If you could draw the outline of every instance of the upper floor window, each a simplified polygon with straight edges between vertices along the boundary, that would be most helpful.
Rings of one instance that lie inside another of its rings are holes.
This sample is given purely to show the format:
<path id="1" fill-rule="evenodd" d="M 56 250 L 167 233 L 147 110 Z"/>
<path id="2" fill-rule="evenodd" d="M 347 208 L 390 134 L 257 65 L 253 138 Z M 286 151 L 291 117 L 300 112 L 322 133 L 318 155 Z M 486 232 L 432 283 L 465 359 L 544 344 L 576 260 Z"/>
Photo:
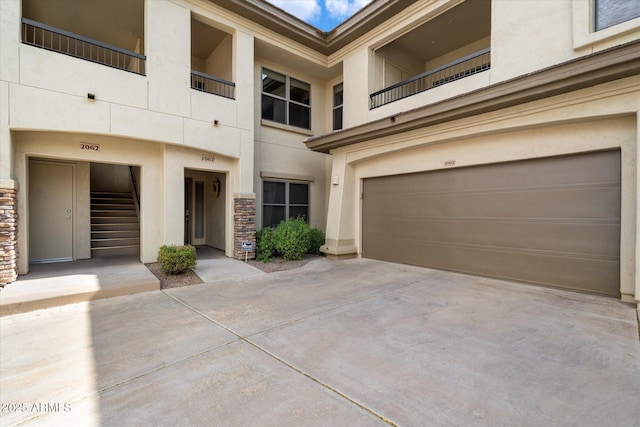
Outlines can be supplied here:
<path id="1" fill-rule="evenodd" d="M 594 0 L 595 18 L 595 31 L 599 31 L 624 22 L 640 17 L 640 0 Z"/>
<path id="2" fill-rule="evenodd" d="M 262 119 L 268 120 L 305 129 L 311 129 L 310 120 L 311 120 L 310 109 L 310 84 L 271 70 L 262 69 Z"/>
<path id="3" fill-rule="evenodd" d="M 333 130 L 338 130 L 343 128 L 343 82 L 333 87 Z"/>

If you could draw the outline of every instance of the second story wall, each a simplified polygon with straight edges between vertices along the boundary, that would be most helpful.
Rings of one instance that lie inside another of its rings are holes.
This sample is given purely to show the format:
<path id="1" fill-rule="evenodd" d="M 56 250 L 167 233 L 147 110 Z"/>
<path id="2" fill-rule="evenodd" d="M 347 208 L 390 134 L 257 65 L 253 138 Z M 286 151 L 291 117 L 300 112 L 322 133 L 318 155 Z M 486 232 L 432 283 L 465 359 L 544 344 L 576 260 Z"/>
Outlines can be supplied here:
<path id="1" fill-rule="evenodd" d="M 0 5 L 2 71 L 0 77 L 7 85 L 9 108 L 12 112 L 9 125 L 13 130 L 47 130 L 90 133 L 138 138 L 204 149 L 237 158 L 241 156 L 241 140 L 251 141 L 253 130 L 253 35 L 234 19 L 230 13 L 210 2 L 159 0 L 137 0 L 109 6 L 110 2 L 91 0 L 83 1 L 79 11 L 65 6 L 68 0 L 3 0 Z M 230 83 L 229 96 L 220 96 L 195 88 L 192 81 L 192 68 L 199 68 L 191 56 L 193 15 L 198 15 L 206 24 L 214 24 L 224 29 L 222 40 L 202 65 L 205 72 Z M 83 26 L 75 15 L 97 17 L 97 22 Z M 107 14 L 102 10 L 105 6 L 119 9 Z M 125 58 L 120 50 L 141 56 Z M 130 10 L 126 7 L 132 4 L 141 6 Z"/>
<path id="2" fill-rule="evenodd" d="M 331 56 L 330 61 L 344 61 L 345 127 L 350 127 L 387 117 L 457 96 L 638 39 L 640 35 L 640 18 L 623 8 L 617 10 L 622 3 L 610 0 L 565 0 L 558 1 L 522 0 L 440 0 L 415 2 Z M 610 12 L 618 17 L 600 29 L 595 28 L 595 8 Z M 375 99 L 376 92 L 384 92 Z"/>

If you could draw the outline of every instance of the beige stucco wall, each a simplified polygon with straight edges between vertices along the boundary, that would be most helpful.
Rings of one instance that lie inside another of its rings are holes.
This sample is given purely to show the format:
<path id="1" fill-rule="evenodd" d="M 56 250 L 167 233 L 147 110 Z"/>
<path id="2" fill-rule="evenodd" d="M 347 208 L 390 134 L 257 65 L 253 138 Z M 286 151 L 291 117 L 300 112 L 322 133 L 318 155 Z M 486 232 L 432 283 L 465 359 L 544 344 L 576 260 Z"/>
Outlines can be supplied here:
<path id="1" fill-rule="evenodd" d="M 325 133 L 331 125 L 331 116 L 326 116 L 326 104 L 331 103 L 324 81 L 298 71 L 261 58 L 256 58 L 255 69 L 256 80 L 255 119 L 256 123 L 255 142 L 255 157 L 256 173 L 254 179 L 257 206 L 256 225 L 258 229 L 262 228 L 262 181 L 261 174 L 268 173 L 271 179 L 296 180 L 309 183 L 310 208 L 309 221 L 312 226 L 324 229 L 326 221 L 327 183 L 328 172 L 327 155 L 309 151 L 302 141 L 310 135 Z M 261 120 L 261 77 L 262 67 L 296 78 L 311 85 L 311 131 Z"/>
<path id="2" fill-rule="evenodd" d="M 157 214 L 163 210 L 164 196 L 162 189 L 163 175 L 163 145 L 141 141 L 84 134 L 53 132 L 15 132 L 13 136 L 15 143 L 15 178 L 21 189 L 28 189 L 28 158 L 33 157 L 55 160 L 77 161 L 83 178 L 89 177 L 89 169 L 88 162 L 96 162 L 140 166 L 141 208 L 140 228 L 142 241 L 140 254 L 142 262 L 154 262 L 158 248 L 164 241 L 163 218 Z M 18 200 L 18 212 L 21 221 L 18 236 L 18 249 L 20 256 L 18 263 L 19 275 L 28 272 L 28 213 L 29 205 L 27 191 L 23 190 Z M 80 187 L 86 187 L 78 201 L 85 209 L 83 223 L 78 223 L 76 246 L 84 248 L 77 254 L 86 253 L 89 242 L 89 208 L 88 179 Z M 96 152 L 79 149 L 81 142 L 100 145 L 100 151 Z M 83 212 L 77 212 L 78 218 Z"/>
<path id="3" fill-rule="evenodd" d="M 638 114 L 640 110 L 640 77 L 633 77 L 572 93 L 503 110 L 337 149 L 333 153 L 333 175 L 339 178 L 340 184 L 331 186 L 327 232 L 328 253 L 340 254 L 350 249 L 359 254 L 361 250 L 361 217 L 360 196 L 362 179 L 369 177 L 440 169 L 445 167 L 445 162 L 454 161 L 457 167 L 609 149 L 620 149 L 622 154 L 621 256 L 621 291 L 625 299 L 640 299 L 636 270 L 638 215 Z"/>
<path id="4" fill-rule="evenodd" d="M 231 63 L 233 44 L 232 35 L 227 35 L 205 61 L 205 73 L 226 80 L 232 80 L 232 70 Z"/>
<path id="5" fill-rule="evenodd" d="M 330 63 L 342 62 L 345 85 L 345 126 L 350 127 L 450 98 L 492 84 L 497 83 L 620 44 L 640 38 L 640 18 L 613 27 L 596 33 L 590 32 L 590 2 L 586 0 L 547 1 L 533 0 L 512 1 L 508 0 L 492 0 L 491 36 L 435 60 L 424 65 L 427 70 L 487 46 L 491 46 L 491 70 L 447 84 L 369 111 L 369 95 L 382 87 L 384 46 L 439 13 L 458 4 L 459 0 L 444 0 L 431 2 L 416 2 L 397 15 L 331 56 Z"/>
<path id="6" fill-rule="evenodd" d="M 139 184 L 141 191 L 141 261 L 153 262 L 161 244 L 181 244 L 183 237 L 183 181 L 185 168 L 208 172 L 206 179 L 217 176 L 222 180 L 224 197 L 206 207 L 216 211 L 216 219 L 207 230 L 207 239 L 231 256 L 233 244 L 233 194 L 253 194 L 254 158 L 254 114 L 253 35 L 213 4 L 184 1 L 159 0 L 145 3 L 145 33 L 146 76 L 137 75 L 20 43 L 20 0 L 0 1 L 1 38 L 0 105 L 0 177 L 3 185 L 20 187 L 18 211 L 21 221 L 18 246 L 20 252 L 19 273 L 28 271 L 28 205 L 27 186 L 29 157 L 75 161 L 79 177 L 77 199 L 78 207 L 74 250 L 76 258 L 90 258 L 89 162 L 140 166 Z M 190 23 L 192 10 L 210 22 L 218 22 L 229 34 L 210 59 L 225 57 L 224 78 L 236 82 L 236 99 L 232 100 L 192 90 L 190 86 Z M 100 152 L 81 151 L 80 142 L 100 144 Z M 88 92 L 95 94 L 95 102 L 87 98 Z"/>

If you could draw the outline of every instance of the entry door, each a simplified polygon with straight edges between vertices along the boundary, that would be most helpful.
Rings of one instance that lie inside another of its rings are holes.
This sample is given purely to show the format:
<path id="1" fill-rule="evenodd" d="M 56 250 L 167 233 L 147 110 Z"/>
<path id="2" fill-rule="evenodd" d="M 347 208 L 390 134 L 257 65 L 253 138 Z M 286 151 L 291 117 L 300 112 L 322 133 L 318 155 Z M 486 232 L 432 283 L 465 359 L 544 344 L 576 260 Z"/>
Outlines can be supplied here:
<path id="1" fill-rule="evenodd" d="M 29 262 L 34 263 L 69 261 L 73 259 L 73 193 L 74 165 L 70 164 L 39 161 L 30 161 L 29 166 Z"/>
<path id="2" fill-rule="evenodd" d="M 191 210 L 192 202 L 192 178 L 185 178 L 184 183 L 184 244 L 186 245 L 191 243 L 191 218 L 192 214 Z"/>

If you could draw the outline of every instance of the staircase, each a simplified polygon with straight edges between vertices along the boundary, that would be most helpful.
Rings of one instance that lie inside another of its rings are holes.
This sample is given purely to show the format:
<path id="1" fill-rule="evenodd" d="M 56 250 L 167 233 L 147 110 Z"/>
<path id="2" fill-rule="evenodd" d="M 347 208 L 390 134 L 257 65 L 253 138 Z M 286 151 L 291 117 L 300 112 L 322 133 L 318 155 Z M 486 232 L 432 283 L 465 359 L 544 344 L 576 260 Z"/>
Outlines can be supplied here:
<path id="1" fill-rule="evenodd" d="M 140 230 L 138 217 L 135 207 L 133 198 L 131 193 L 98 192 L 91 192 L 91 251 L 92 257 L 132 254 L 139 256 L 140 246 Z"/>

